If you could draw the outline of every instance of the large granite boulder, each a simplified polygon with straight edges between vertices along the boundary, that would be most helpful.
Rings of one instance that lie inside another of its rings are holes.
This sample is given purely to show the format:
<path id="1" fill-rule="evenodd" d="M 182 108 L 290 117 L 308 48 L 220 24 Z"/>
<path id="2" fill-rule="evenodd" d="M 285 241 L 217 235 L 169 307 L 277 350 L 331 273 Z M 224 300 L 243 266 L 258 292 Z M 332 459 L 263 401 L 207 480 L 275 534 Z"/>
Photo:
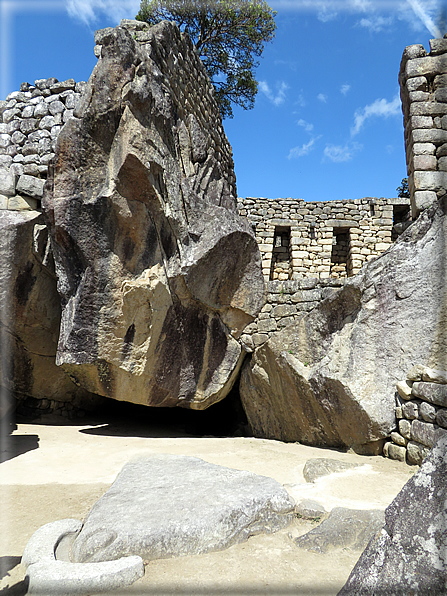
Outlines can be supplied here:
<path id="1" fill-rule="evenodd" d="M 432 449 L 419 470 L 406 484 L 385 512 L 385 525 L 379 534 L 372 539 L 363 553 L 338 596 L 369 596 L 374 593 L 383 596 L 405 596 L 409 594 L 416 596 L 439 596 L 446 593 L 447 561 L 446 555 L 447 549 L 447 438 L 442 438 Z"/>
<path id="2" fill-rule="evenodd" d="M 61 311 L 47 229 L 44 224 L 42 214 L 35 211 L 5 211 L 0 211 L 0 253 L 2 257 L 2 266 L 0 270 L 0 311 L 1 349 L 2 355 L 0 369 L 0 418 L 15 406 L 16 400 L 24 400 L 28 397 L 49 401 L 69 402 L 84 408 L 95 403 L 95 398 L 84 389 L 77 387 L 55 362 Z"/>
<path id="3" fill-rule="evenodd" d="M 446 200 L 445 198 L 423 213 L 384 254 L 369 263 L 340 290 L 336 290 L 311 312 L 272 338 L 256 351 L 243 369 L 240 388 L 242 401 L 253 435 L 261 437 L 336 447 L 351 447 L 360 453 L 375 453 L 381 451 L 382 441 L 395 428 L 395 385 L 412 366 L 422 361 L 436 368 L 445 361 L 447 342 L 446 276 L 447 234 Z"/>
<path id="4" fill-rule="evenodd" d="M 257 534 L 274 532 L 286 526 L 293 520 L 295 503 L 283 486 L 273 479 L 248 472 L 211 464 L 194 457 L 163 454 L 139 458 L 126 464 L 111 487 L 92 508 L 85 521 L 82 530 L 72 545 L 71 560 L 79 563 L 113 560 L 130 555 L 139 555 L 144 559 L 154 559 L 197 554 L 224 549 Z"/>
<path id="5" fill-rule="evenodd" d="M 55 160 L 44 192 L 43 207 L 51 234 L 62 306 L 62 320 L 56 362 L 81 386 L 99 395 L 154 406 L 178 406 L 203 409 L 226 396 L 235 379 L 245 353 L 238 339 L 245 325 L 252 321 L 264 303 L 264 287 L 257 244 L 250 226 L 237 215 L 232 155 L 206 73 L 188 37 L 183 37 L 174 23 L 163 22 L 151 28 L 134 20 L 96 33 L 98 61 L 80 103 L 58 137 Z"/>

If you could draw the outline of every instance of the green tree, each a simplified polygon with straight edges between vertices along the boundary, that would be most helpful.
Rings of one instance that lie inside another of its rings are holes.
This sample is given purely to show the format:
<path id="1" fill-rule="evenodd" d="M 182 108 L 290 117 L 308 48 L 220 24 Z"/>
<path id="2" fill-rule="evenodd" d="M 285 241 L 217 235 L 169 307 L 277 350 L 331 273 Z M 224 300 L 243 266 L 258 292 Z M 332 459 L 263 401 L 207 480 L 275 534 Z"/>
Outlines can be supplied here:
<path id="1" fill-rule="evenodd" d="M 410 198 L 410 194 L 408 184 L 408 178 L 403 178 L 399 187 L 397 187 L 398 197 L 401 198 Z"/>
<path id="2" fill-rule="evenodd" d="M 258 85 L 254 77 L 255 70 L 259 63 L 256 58 L 261 56 L 265 44 L 274 38 L 276 26 L 274 19 L 276 12 L 272 10 L 264 0 L 142 0 L 136 19 L 152 25 L 164 20 L 175 21 L 180 29 L 188 33 L 205 67 L 215 89 L 215 97 L 222 117 L 233 117 L 232 104 L 238 105 L 246 109 L 253 108 Z"/>

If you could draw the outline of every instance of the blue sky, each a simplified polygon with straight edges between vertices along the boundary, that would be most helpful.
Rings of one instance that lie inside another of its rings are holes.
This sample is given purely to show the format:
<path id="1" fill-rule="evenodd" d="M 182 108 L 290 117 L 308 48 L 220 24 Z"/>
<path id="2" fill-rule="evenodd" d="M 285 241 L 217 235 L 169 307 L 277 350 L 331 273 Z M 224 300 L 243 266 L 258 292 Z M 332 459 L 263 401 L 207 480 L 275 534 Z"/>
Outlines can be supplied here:
<path id="1" fill-rule="evenodd" d="M 276 40 L 266 45 L 257 73 L 259 90 L 254 109 L 248 112 L 236 107 L 233 119 L 224 121 L 225 130 L 233 148 L 239 196 L 289 197 L 302 198 L 309 201 L 360 198 L 366 196 L 396 196 L 396 188 L 406 173 L 402 117 L 397 77 L 402 53 L 406 45 L 418 43 L 429 49 L 428 40 L 440 34 L 440 14 L 446 0 L 273 0 L 269 3 L 277 12 Z M 139 0 L 0 0 L 1 99 L 19 87 L 21 82 L 54 76 L 60 79 L 87 80 L 96 62 L 93 52 L 95 29 L 117 25 L 121 18 L 133 18 L 139 9 Z"/>

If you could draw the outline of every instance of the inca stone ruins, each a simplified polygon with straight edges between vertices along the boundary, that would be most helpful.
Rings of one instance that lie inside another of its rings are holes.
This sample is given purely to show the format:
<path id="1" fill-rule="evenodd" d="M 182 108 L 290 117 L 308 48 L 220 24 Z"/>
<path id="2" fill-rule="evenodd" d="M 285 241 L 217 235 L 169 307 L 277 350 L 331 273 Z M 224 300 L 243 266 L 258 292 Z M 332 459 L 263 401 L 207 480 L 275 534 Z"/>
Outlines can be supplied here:
<path id="1" fill-rule="evenodd" d="M 11 307 L 24 311 L 15 320 L 13 359 L 1 374 L 18 399 L 35 398 L 37 408 L 58 410 L 68 416 L 77 409 L 99 404 L 102 396 L 156 405 L 203 408 L 223 398 L 235 382 L 244 358 L 288 326 L 296 324 L 362 273 L 368 263 L 373 267 L 420 213 L 445 194 L 444 172 L 445 118 L 444 89 L 446 40 L 433 40 L 429 55 L 422 46 L 409 46 L 403 54 L 400 76 L 411 198 L 365 198 L 316 202 L 295 199 L 237 198 L 231 148 L 218 118 L 210 84 L 186 37 L 181 39 L 175 29 L 146 29 L 143 23 L 123 21 L 121 28 L 97 31 L 95 51 L 99 63 L 88 83 L 45 79 L 25 84 L 1 103 L 0 205 L 10 251 L 16 253 L 15 242 L 22 249 L 3 291 Z M 158 74 L 157 87 L 152 83 L 153 118 L 160 132 L 148 135 L 149 153 L 131 139 L 146 126 L 140 107 L 146 99 L 148 63 Z M 95 117 L 96 103 L 114 119 L 116 131 L 97 137 L 102 116 L 93 129 L 80 126 Z M 207 213 L 222 214 L 222 235 L 216 236 L 207 223 Z M 170 343 L 185 343 L 175 368 L 169 359 Z M 385 427 L 369 442 L 390 434 L 394 408 L 390 406 Z M 55 307 L 46 313 L 46 324 L 39 323 L 39 304 L 44 300 Z M 130 71 L 115 54 L 117 48 L 132 56 Z M 187 327 L 190 316 L 195 328 L 193 346 L 187 348 Z M 26 333 L 34 325 L 41 325 L 38 346 Z M 246 247 L 243 252 L 229 246 L 238 236 Z M 142 222 L 140 231 L 125 226 L 136 217 Z M 154 305 L 143 314 L 143 295 Z M 85 222 L 86 230 L 71 226 L 74 219 Z M 152 203 L 158 206 L 149 219 L 144 214 Z M 216 260 L 222 250 L 227 255 L 222 267 Z M 125 147 L 128 157 L 113 157 Z M 122 73 L 119 84 L 111 65 Z M 52 372 L 50 384 L 42 371 Z M 230 283 L 229 271 L 239 271 Z M 230 264 L 228 254 L 240 255 Z M 57 196 L 71 198 L 65 205 Z M 91 226 L 97 230 L 92 245 Z M 104 212 L 104 204 L 117 205 Z M 191 375 L 181 372 L 192 365 Z M 196 329 L 197 316 L 204 324 Z M 121 255 L 115 264 L 111 254 Z M 178 336 L 179 320 L 184 331 Z"/>
<path id="2" fill-rule="evenodd" d="M 2 359 L 0 415 L 57 413 L 73 421 L 89 412 L 105 410 L 112 399 L 149 407 L 205 410 L 236 393 L 247 436 L 386 457 L 422 467 L 412 480 L 415 492 L 432 501 L 433 516 L 444 515 L 437 492 L 446 461 L 447 407 L 446 211 L 447 207 L 447 39 L 431 40 L 429 53 L 419 44 L 405 48 L 399 73 L 410 198 L 363 198 L 314 202 L 291 198 L 238 198 L 232 153 L 207 74 L 189 39 L 173 23 L 163 22 L 152 27 L 137 21 L 122 21 L 120 26 L 95 32 L 97 64 L 88 82 L 61 81 L 51 78 L 24 84 L 0 103 L 0 245 L 5 265 L 0 276 L 2 347 L 8 357 Z M 82 565 L 86 589 L 97 587 L 92 560 L 104 563 L 112 561 L 110 590 L 134 582 L 144 574 L 142 559 L 159 550 L 151 533 L 127 537 L 127 477 L 141 476 L 142 485 L 168 466 L 192 482 L 203 473 L 201 460 L 162 457 L 125 466 L 114 486 L 123 490 L 122 512 L 108 529 L 103 528 L 102 516 L 112 519 L 107 494 L 93 508 L 85 524 L 75 519 L 46 527 L 29 543 L 24 560 L 32 590 L 38 593 L 53 576 L 56 542 L 69 533 L 79 534 L 64 574 L 76 585 L 72 564 Z M 190 518 L 191 534 L 171 536 L 172 527 L 156 530 L 173 538 L 165 544 L 169 556 L 204 553 L 244 540 L 252 533 L 275 531 L 291 523 L 294 503 L 283 486 L 240 473 L 241 489 L 249 480 L 259 498 L 254 503 L 245 495 L 226 516 L 246 516 L 247 524 L 236 524 L 229 537 L 211 538 Z M 369 560 L 385 556 L 388 566 L 397 565 L 392 545 L 412 523 L 407 490 L 386 512 L 386 525 L 365 551 L 341 594 L 363 594 L 364 582 L 384 587 L 387 577 L 363 571 Z M 407 564 L 415 573 L 430 575 L 439 588 L 446 570 L 428 562 L 422 570 L 410 553 Z M 418 526 L 422 540 L 435 540 L 435 550 L 445 548 L 445 537 L 429 536 Z M 217 465 L 209 472 L 230 482 L 234 473 Z M 112 554 L 90 549 L 99 534 Z M 210 524 L 228 526 L 217 507 Z M 42 544 L 53 553 L 47 561 L 40 560 Z M 402 586 L 409 578 L 402 570 Z"/>

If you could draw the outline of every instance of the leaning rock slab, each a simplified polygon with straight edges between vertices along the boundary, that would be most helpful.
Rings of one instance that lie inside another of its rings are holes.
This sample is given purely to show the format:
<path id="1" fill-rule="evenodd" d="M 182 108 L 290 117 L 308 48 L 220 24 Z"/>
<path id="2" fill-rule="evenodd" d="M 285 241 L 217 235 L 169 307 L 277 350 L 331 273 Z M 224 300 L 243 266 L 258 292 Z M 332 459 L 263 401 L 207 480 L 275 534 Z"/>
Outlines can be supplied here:
<path id="1" fill-rule="evenodd" d="M 323 554 L 331 551 L 337 549 L 363 550 L 373 536 L 377 534 L 383 526 L 384 520 L 384 512 L 379 510 L 353 510 L 340 507 L 333 509 L 328 518 L 315 528 L 306 534 L 295 539 L 295 544 L 302 549 Z"/>
<path id="2" fill-rule="evenodd" d="M 373 594 L 400 596 L 411 594 L 415 596 L 440 595 L 445 593 L 446 588 L 447 566 L 446 554 L 447 550 L 447 438 L 443 438 L 432 449 L 419 470 L 407 483 L 385 512 L 385 525 L 378 536 L 372 539 L 366 548 L 338 596 L 365 596 Z"/>
<path id="3" fill-rule="evenodd" d="M 322 446 L 351 447 L 359 453 L 376 453 L 381 451 L 382 443 L 395 427 L 395 384 L 407 375 L 407 371 L 420 361 L 432 366 L 444 361 L 447 345 L 447 311 L 445 307 L 447 292 L 445 269 L 447 250 L 447 201 L 445 197 L 423 213 L 384 254 L 369 263 L 339 291 L 335 291 L 311 312 L 275 336 L 255 351 L 251 360 L 244 367 L 241 378 L 241 398 L 252 431 L 255 436 Z"/>
<path id="4" fill-rule="evenodd" d="M 145 559 L 153 559 L 204 553 L 223 549 L 245 540 L 251 535 L 274 532 L 288 525 L 293 520 L 294 502 L 282 486 L 274 480 L 248 472 L 235 470 L 207 463 L 197 458 L 184 456 L 161 455 L 136 459 L 125 466 L 107 493 L 94 505 L 72 547 L 72 559 L 76 562 L 89 562 L 113 560 L 126 555 L 139 555 Z"/>
<path id="5" fill-rule="evenodd" d="M 102 396 L 153 406 L 178 406 L 203 409 L 223 398 L 232 387 L 245 353 L 238 339 L 244 327 L 253 320 L 262 307 L 265 294 L 258 247 L 250 225 L 237 215 L 235 179 L 230 145 L 225 136 L 208 77 L 187 36 L 182 36 L 176 26 L 165 21 L 151 28 L 132 22 L 97 32 L 96 43 L 101 46 L 100 57 L 73 116 L 61 130 L 42 203 L 51 233 L 62 306 L 62 317 L 56 363 L 83 387 Z"/>
<path id="6" fill-rule="evenodd" d="M 48 233 L 41 214 L 35 211 L 23 212 L 2 210 L 0 214 L 0 253 L 2 257 L 2 266 L 0 272 L 0 319 L 2 354 L 0 369 L 0 385 L 21 401 L 28 397 L 72 403 L 80 407 L 88 408 L 96 403 L 97 398 L 75 384 L 55 362 L 61 315 L 60 299 L 58 295 Z M 0 416 L 6 414 L 5 400 L 1 401 Z M 15 402 L 11 398 L 10 402 L 11 408 Z"/>

